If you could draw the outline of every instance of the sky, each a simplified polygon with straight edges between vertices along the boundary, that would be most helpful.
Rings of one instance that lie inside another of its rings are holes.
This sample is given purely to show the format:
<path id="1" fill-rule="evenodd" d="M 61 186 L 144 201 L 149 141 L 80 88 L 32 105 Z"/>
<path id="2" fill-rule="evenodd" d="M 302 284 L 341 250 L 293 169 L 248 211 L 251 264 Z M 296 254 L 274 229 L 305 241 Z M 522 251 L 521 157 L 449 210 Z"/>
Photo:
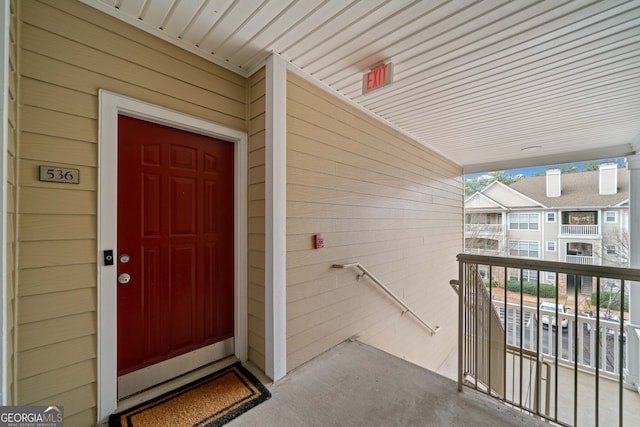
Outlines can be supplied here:
<path id="1" fill-rule="evenodd" d="M 506 170 L 504 174 L 514 176 L 522 175 L 525 177 L 533 176 L 539 171 L 543 173 L 548 169 L 557 168 L 562 169 L 562 167 L 568 164 L 574 164 L 580 171 L 590 162 L 572 162 L 574 163 L 569 163 L 526 168 L 522 168 Z M 598 163 L 609 162 L 614 162 L 618 163 L 619 167 L 625 164 L 625 158 L 614 158 L 612 159 L 607 159 L 597 160 Z M 465 179 L 472 179 L 483 176 L 492 171 L 481 173 L 477 173 L 465 175 Z"/>

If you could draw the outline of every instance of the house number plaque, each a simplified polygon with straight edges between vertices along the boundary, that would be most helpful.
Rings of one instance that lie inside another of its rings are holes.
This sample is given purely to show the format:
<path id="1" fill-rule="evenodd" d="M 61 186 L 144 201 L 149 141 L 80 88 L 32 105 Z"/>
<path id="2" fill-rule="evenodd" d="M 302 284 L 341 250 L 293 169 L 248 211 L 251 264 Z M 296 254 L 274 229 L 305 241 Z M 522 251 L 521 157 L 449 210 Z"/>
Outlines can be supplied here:
<path id="1" fill-rule="evenodd" d="M 79 184 L 79 169 L 74 169 L 62 168 L 50 166 L 45 166 L 41 165 L 39 168 L 39 180 L 46 182 L 66 183 L 73 184 Z"/>

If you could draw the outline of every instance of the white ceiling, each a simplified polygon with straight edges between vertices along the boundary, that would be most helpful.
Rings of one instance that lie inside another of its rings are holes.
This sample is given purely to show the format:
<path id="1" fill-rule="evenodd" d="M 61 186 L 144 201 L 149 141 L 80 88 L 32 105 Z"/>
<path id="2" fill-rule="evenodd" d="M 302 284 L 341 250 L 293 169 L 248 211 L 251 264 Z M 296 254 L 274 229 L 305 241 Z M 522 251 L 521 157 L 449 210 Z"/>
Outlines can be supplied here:
<path id="1" fill-rule="evenodd" d="M 248 75 L 273 51 L 305 72 L 429 146 L 436 149 L 472 172 L 619 156 L 632 152 L 632 143 L 640 144 L 640 0 L 625 1 L 507 0 L 233 0 L 81 0 L 86 3 L 155 34 L 241 74 Z M 362 96 L 362 74 L 381 61 L 394 63 L 394 85 Z"/>

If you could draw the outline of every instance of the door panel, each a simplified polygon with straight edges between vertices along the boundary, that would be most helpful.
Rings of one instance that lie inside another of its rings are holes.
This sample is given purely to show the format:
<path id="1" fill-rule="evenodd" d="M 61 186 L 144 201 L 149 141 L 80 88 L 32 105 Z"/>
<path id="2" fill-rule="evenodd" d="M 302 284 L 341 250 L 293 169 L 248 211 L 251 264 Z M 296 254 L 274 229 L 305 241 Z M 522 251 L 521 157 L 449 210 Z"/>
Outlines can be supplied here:
<path id="1" fill-rule="evenodd" d="M 234 253 L 234 153 L 233 144 L 180 130 L 119 115 L 118 124 L 118 255 L 127 254 L 130 258 L 127 263 L 117 262 L 119 275 L 125 273 L 132 277 L 128 284 L 118 284 L 118 376 L 123 375 L 233 337 Z"/>

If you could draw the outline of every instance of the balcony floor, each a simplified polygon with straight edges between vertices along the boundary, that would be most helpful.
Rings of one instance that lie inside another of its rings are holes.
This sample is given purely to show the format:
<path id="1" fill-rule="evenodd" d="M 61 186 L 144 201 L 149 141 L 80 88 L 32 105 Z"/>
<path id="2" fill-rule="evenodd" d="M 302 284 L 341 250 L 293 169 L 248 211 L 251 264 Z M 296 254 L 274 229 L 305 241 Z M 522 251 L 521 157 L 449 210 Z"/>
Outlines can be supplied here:
<path id="1" fill-rule="evenodd" d="M 596 405 L 599 409 L 599 426 L 619 426 L 618 414 L 620 393 L 618 381 L 601 376 L 599 380 L 599 395 L 596 401 L 595 374 L 579 370 L 577 379 L 578 383 L 578 395 L 577 422 L 573 423 L 574 417 L 573 407 L 574 403 L 574 369 L 568 366 L 560 365 L 558 369 L 558 419 L 566 423 L 580 426 L 595 425 Z M 629 389 L 623 389 L 623 408 L 622 413 L 624 426 L 640 426 L 640 395 L 636 392 Z M 552 370 L 550 386 L 551 395 L 555 395 L 555 377 Z M 550 414 L 554 414 L 555 406 L 551 403 L 550 408 Z M 545 399 L 544 392 L 542 398 Z M 551 397 L 551 402 L 555 399 Z M 553 371 L 554 365 L 551 365 Z"/>
<path id="2" fill-rule="evenodd" d="M 273 397 L 230 423 L 230 427 L 249 426 L 418 426 L 549 426 L 544 423 L 489 399 L 471 390 L 457 392 L 457 382 L 361 343 L 348 341 L 337 346 L 288 374 L 285 378 L 269 387 Z"/>

